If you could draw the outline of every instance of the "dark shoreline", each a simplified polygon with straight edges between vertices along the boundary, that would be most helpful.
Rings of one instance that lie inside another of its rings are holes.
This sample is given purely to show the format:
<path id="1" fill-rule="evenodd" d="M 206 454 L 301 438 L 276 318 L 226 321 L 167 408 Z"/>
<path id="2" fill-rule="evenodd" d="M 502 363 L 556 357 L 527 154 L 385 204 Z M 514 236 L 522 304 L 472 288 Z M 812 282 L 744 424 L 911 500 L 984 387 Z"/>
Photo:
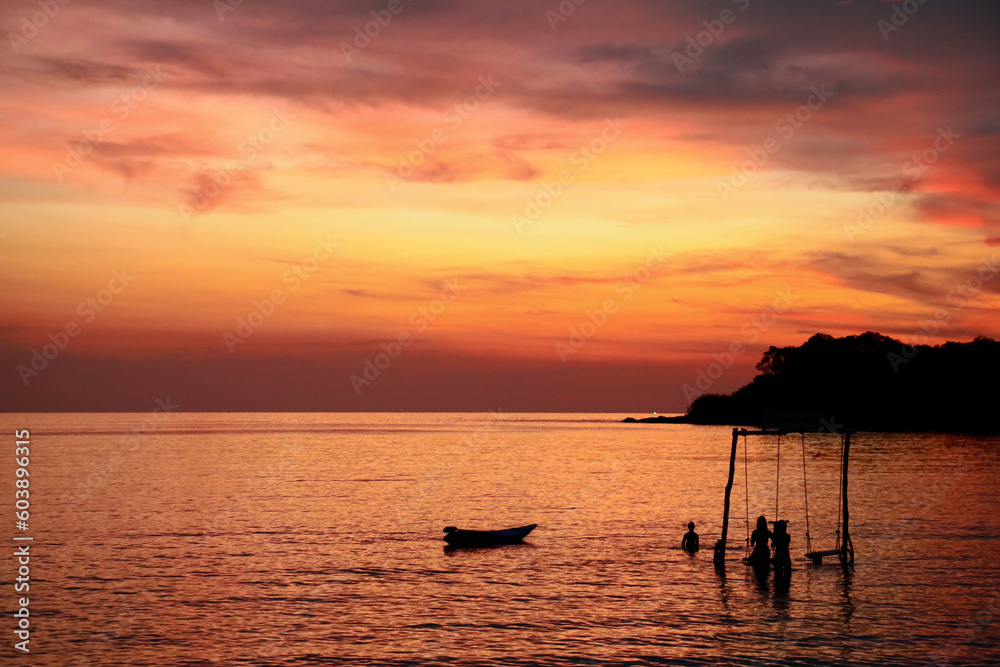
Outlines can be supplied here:
<path id="1" fill-rule="evenodd" d="M 1000 395 L 1000 342 L 981 336 L 967 343 L 949 342 L 936 346 L 910 346 L 875 331 L 839 338 L 817 333 L 800 346 L 769 347 L 757 365 L 758 374 L 748 384 L 729 394 L 700 393 L 699 387 L 683 386 L 684 395 L 693 399 L 685 415 L 626 418 L 623 423 L 646 423 L 712 425 L 743 425 L 795 432 L 833 432 L 843 430 L 898 433 L 915 432 L 991 435 L 1000 434 L 1000 419 L 996 418 Z"/>
<path id="2" fill-rule="evenodd" d="M 938 428 L 914 426 L 889 426 L 884 425 L 877 427 L 851 428 L 852 432 L 885 433 L 932 433 L 958 435 L 991 436 L 1000 436 L 1000 430 L 983 430 L 952 428 Z M 669 417 L 661 416 L 640 418 L 627 417 L 618 423 L 669 424 L 679 424 L 701 426 L 728 426 L 734 428 L 766 428 L 760 423 L 750 423 L 745 421 L 735 420 L 702 421 L 693 419 L 688 415 Z M 784 431 L 799 433 L 797 429 L 789 428 Z M 815 432 L 811 429 L 804 432 Z"/>

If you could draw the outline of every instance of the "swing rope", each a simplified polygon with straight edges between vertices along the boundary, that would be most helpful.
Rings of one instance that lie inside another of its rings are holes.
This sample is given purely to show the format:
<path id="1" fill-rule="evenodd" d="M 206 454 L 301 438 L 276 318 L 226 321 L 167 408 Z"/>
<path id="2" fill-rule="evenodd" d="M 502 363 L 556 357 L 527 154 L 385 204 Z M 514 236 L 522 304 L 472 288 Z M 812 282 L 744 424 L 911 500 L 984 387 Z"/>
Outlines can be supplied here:
<path id="1" fill-rule="evenodd" d="M 806 464 L 806 452 L 804 432 L 801 434 L 802 438 L 802 460 L 803 464 L 802 468 L 803 472 L 803 481 L 805 508 L 806 529 L 807 553 L 812 553 L 810 534 L 809 512 L 807 479 Z"/>
<path id="2" fill-rule="evenodd" d="M 777 522 L 778 518 L 778 504 L 780 480 L 780 454 L 781 436 L 779 432 L 777 443 L 777 455 L 776 478 L 775 507 L 774 521 Z"/>
<path id="3" fill-rule="evenodd" d="M 838 491 L 837 529 L 836 534 L 836 549 L 839 551 L 841 547 L 841 524 L 842 516 L 841 507 L 843 496 L 843 471 L 844 467 L 843 463 L 844 459 L 845 439 L 844 433 L 842 435 L 842 439 L 840 457 L 840 483 Z"/>
<path id="4" fill-rule="evenodd" d="M 749 495 L 748 476 L 747 453 L 747 438 L 744 434 L 744 461 L 745 483 L 745 491 L 746 513 L 745 525 L 746 533 L 745 556 L 749 559 L 750 551 L 750 534 L 749 527 L 750 523 L 749 516 Z"/>

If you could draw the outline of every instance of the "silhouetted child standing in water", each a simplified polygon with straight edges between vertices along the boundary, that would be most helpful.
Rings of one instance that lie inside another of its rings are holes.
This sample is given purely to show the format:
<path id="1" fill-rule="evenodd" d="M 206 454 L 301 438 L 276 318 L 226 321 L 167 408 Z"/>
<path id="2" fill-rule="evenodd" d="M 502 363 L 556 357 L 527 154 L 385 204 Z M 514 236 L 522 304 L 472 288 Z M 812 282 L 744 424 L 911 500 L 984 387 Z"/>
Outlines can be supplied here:
<path id="1" fill-rule="evenodd" d="M 694 531 L 695 527 L 695 522 L 689 522 L 688 527 L 688 532 L 682 537 L 682 549 L 687 551 L 693 553 L 699 550 L 699 535 Z"/>
<path id="2" fill-rule="evenodd" d="M 767 522 L 765 516 L 760 516 L 757 521 L 757 526 L 751 535 L 750 544 L 754 548 L 749 558 L 749 564 L 757 569 L 769 568 L 771 555 L 768 545 L 769 540 L 772 536 L 771 532 L 767 527 Z"/>
<path id="3" fill-rule="evenodd" d="M 790 577 L 791 564 L 790 557 L 790 536 L 787 532 L 787 522 L 783 520 L 775 522 L 775 529 L 772 538 L 772 543 L 774 547 L 774 556 L 775 578 Z"/>

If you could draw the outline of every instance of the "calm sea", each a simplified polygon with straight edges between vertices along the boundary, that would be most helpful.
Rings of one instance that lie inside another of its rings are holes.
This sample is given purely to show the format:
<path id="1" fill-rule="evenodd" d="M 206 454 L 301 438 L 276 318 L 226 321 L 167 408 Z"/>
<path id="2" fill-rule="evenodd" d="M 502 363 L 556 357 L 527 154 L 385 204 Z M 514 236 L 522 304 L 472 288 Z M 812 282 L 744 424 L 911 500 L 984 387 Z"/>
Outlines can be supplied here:
<path id="1" fill-rule="evenodd" d="M 616 423 L 623 414 L 495 414 L 120 414 L 0 415 L 9 436 L 0 482 L 4 536 L 31 535 L 30 656 L 14 651 L 14 548 L 3 549 L 1 662 L 30 665 L 602 665 L 679 664 L 977 664 L 1000 661 L 1000 439 L 932 434 L 856 434 L 850 460 L 851 526 L 857 561 L 846 573 L 835 562 L 816 567 L 806 561 L 804 467 L 813 547 L 832 548 L 836 540 L 840 436 L 789 436 L 777 441 L 750 438 L 744 470 L 742 441 L 734 486 L 728 566 L 723 576 L 714 569 L 710 546 L 719 535 L 730 445 L 729 428 Z M 758 581 L 742 564 L 746 516 L 774 518 L 775 504 L 790 524 L 794 570 L 788 587 Z M 525 544 L 491 549 L 445 551 L 442 527 L 502 528 L 538 523 Z M 30 428 L 30 530 L 14 529 L 13 431 Z M 678 549 L 688 521 L 696 522 L 704 550 L 692 556 Z"/>

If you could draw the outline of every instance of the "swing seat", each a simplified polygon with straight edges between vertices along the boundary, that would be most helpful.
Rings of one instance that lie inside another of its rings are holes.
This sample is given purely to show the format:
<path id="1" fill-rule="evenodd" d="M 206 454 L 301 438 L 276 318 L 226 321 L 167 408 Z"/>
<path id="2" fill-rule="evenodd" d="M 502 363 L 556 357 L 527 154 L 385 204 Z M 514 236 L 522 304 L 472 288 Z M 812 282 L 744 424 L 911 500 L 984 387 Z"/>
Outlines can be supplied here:
<path id="1" fill-rule="evenodd" d="M 831 549 L 833 550 L 820 551 L 816 551 L 804 554 L 809 558 L 812 559 L 814 563 L 822 563 L 822 558 L 826 556 L 832 556 L 839 555 L 842 551 L 839 549 Z"/>

